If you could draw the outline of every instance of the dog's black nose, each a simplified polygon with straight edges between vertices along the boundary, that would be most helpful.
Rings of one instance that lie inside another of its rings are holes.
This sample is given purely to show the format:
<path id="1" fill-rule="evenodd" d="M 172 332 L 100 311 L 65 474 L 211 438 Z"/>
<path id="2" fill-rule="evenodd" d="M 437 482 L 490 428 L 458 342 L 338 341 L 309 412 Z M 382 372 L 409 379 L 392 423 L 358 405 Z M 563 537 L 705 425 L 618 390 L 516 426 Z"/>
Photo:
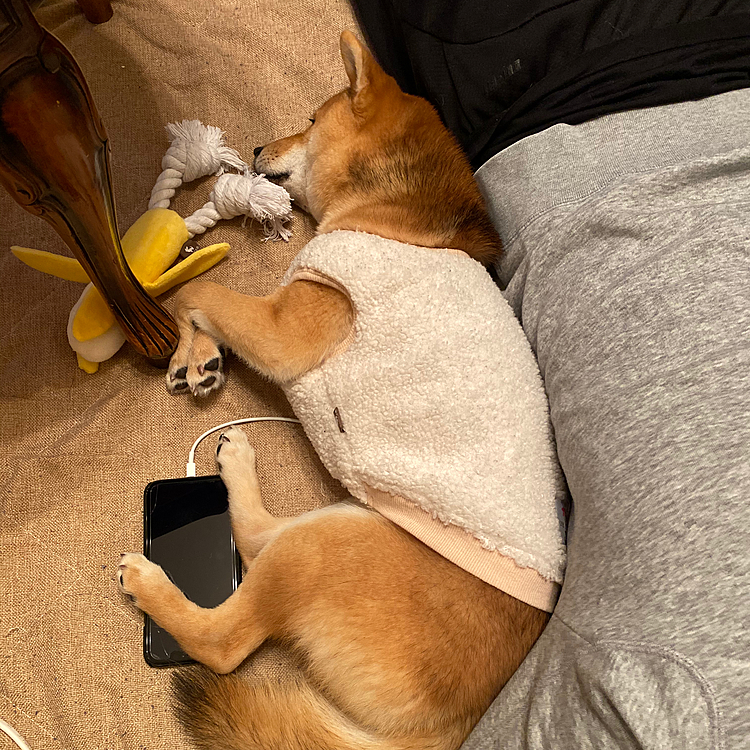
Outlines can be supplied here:
<path id="1" fill-rule="evenodd" d="M 257 158 L 263 149 L 263 148 L 261 145 L 260 147 L 256 147 L 253 152 L 255 157 Z"/>

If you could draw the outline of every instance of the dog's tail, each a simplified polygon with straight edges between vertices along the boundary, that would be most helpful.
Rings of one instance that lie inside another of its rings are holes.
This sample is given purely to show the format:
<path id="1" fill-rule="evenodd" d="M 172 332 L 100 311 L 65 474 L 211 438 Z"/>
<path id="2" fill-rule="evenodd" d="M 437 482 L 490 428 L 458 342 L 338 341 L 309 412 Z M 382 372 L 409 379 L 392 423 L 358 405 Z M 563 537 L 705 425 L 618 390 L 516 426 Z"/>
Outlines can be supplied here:
<path id="1" fill-rule="evenodd" d="M 199 750 L 349 750 L 441 750 L 446 747 L 444 738 L 417 738 L 399 739 L 375 736 L 355 726 L 302 679 L 280 684 L 269 683 L 255 684 L 232 675 L 220 676 L 202 668 L 177 671 L 173 678 L 173 703 L 180 722 Z"/>

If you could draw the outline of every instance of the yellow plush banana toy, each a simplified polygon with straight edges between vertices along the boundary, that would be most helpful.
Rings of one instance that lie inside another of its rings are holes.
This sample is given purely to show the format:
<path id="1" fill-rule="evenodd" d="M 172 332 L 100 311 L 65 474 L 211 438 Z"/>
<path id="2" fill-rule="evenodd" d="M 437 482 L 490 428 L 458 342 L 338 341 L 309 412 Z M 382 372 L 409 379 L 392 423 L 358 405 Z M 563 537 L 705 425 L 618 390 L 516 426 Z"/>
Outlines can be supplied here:
<path id="1" fill-rule="evenodd" d="M 230 245 L 221 243 L 198 250 L 174 265 L 186 241 L 216 224 L 219 219 L 227 219 L 242 215 L 256 219 L 264 225 L 266 239 L 288 239 L 291 233 L 284 225 L 291 219 L 291 199 L 284 189 L 253 173 L 237 152 L 224 144 L 224 133 L 219 129 L 194 120 L 166 125 L 172 143 L 162 162 L 162 171 L 152 192 L 148 211 L 135 222 L 122 238 L 122 250 L 131 270 L 148 294 L 155 297 L 211 268 L 226 255 Z M 29 248 L 15 246 L 10 249 L 17 258 L 32 268 L 62 279 L 88 284 L 70 314 L 67 329 L 68 340 L 77 356 L 79 367 L 87 373 L 96 373 L 100 363 L 112 357 L 125 342 L 125 336 L 106 302 L 90 280 L 80 263 L 75 259 Z M 175 191 L 181 184 L 211 174 L 220 175 L 205 205 L 185 220 L 168 208 Z M 228 168 L 239 170 L 244 174 L 223 173 Z"/>
<path id="2" fill-rule="evenodd" d="M 184 220 L 171 209 L 156 208 L 148 211 L 135 222 L 122 239 L 123 252 L 132 272 L 147 292 L 155 297 L 209 269 L 223 258 L 229 249 L 229 244 L 221 243 L 200 249 L 172 267 L 188 237 L 188 230 Z M 125 342 L 125 338 L 108 305 L 89 279 L 81 264 L 75 259 L 33 249 L 14 246 L 11 250 L 17 258 L 32 268 L 62 279 L 88 284 L 70 314 L 67 329 L 68 340 L 77 356 L 79 367 L 87 373 L 96 373 L 101 362 L 112 357 Z"/>

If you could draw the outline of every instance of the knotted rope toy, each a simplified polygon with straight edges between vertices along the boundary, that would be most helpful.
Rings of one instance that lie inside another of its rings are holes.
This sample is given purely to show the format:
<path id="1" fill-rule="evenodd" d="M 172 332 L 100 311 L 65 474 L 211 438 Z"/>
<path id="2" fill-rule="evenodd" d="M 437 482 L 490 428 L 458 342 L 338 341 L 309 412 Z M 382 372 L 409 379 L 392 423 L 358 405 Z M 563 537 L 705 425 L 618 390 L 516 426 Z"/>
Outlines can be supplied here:
<path id="1" fill-rule="evenodd" d="M 162 171 L 152 191 L 149 208 L 168 208 L 175 191 L 183 183 L 211 174 L 219 176 L 206 205 L 184 220 L 191 238 L 206 231 L 221 219 L 230 219 L 242 215 L 259 221 L 263 226 L 267 239 L 289 239 L 291 231 L 284 226 L 291 217 L 291 203 L 289 195 L 285 189 L 268 181 L 264 176 L 253 173 L 237 152 L 224 144 L 224 134 L 219 128 L 204 125 L 197 120 L 168 124 L 166 128 L 172 143 L 162 161 Z M 239 170 L 242 174 L 224 173 L 227 166 Z"/>
<path id="2" fill-rule="evenodd" d="M 252 172 L 236 151 L 225 145 L 223 132 L 218 128 L 194 120 L 166 125 L 171 144 L 162 161 L 162 171 L 152 191 L 149 208 L 122 237 L 123 252 L 132 272 L 147 292 L 155 297 L 211 268 L 227 254 L 230 245 L 222 243 L 191 251 L 185 259 L 174 265 L 187 241 L 216 224 L 219 220 L 243 216 L 255 219 L 262 224 L 266 239 L 289 239 L 291 232 L 285 225 L 291 218 L 291 200 L 285 189 Z M 72 258 L 33 249 L 14 246 L 10 249 L 20 260 L 31 267 L 59 278 L 88 284 L 70 314 L 67 329 L 68 341 L 76 353 L 79 367 L 89 373 L 97 372 L 100 363 L 112 357 L 126 340 L 111 310 L 78 261 Z M 169 208 L 171 199 L 182 184 L 209 175 L 218 176 L 208 203 L 185 220 Z M 241 170 L 242 174 L 226 173 L 227 169 Z"/>

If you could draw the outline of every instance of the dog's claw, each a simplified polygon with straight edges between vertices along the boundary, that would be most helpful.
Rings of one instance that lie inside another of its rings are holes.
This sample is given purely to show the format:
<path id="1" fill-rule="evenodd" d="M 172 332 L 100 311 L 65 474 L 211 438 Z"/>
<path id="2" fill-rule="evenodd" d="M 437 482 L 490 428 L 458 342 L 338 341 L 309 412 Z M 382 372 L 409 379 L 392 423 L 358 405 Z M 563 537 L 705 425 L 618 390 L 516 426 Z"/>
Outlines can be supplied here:
<path id="1" fill-rule="evenodd" d="M 219 437 L 218 443 L 216 451 L 216 455 L 218 456 L 223 445 L 223 443 L 228 442 L 232 442 L 226 437 L 225 433 L 221 433 Z"/>

